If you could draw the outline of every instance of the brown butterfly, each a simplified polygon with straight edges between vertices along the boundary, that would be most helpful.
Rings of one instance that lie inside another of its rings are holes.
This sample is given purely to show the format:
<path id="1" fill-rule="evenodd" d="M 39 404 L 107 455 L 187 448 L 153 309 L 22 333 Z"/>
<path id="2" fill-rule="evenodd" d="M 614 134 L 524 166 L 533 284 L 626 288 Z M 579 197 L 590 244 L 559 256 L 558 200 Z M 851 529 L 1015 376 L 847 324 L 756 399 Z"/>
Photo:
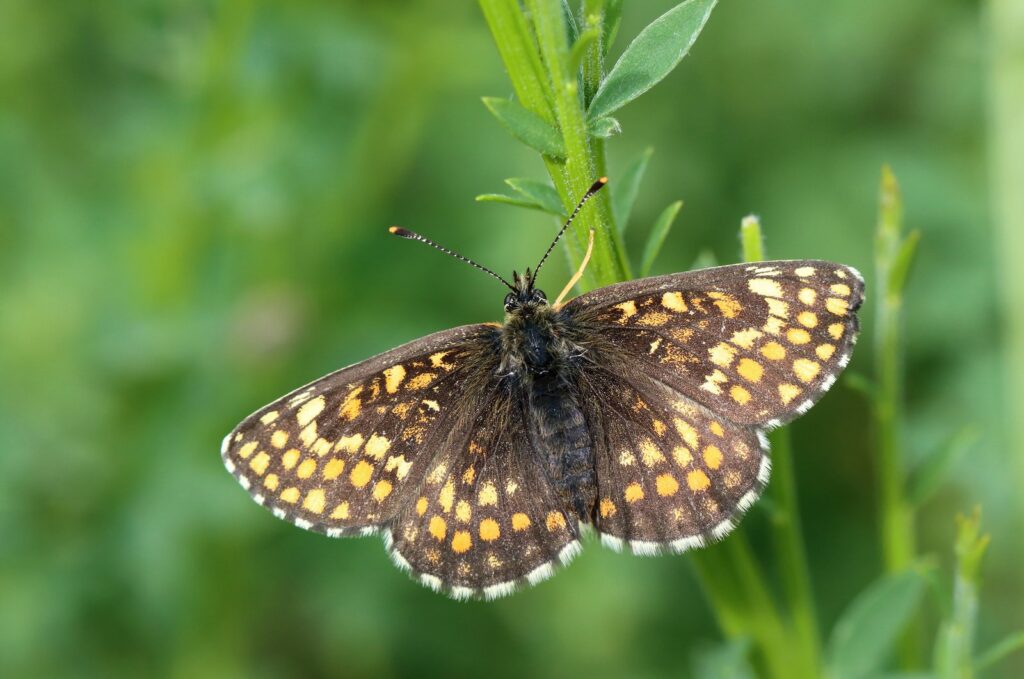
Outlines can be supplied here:
<path id="1" fill-rule="evenodd" d="M 832 384 L 849 361 L 858 328 L 856 312 L 863 300 L 863 279 L 853 268 L 825 261 L 805 260 L 733 265 L 630 281 L 589 292 L 562 305 L 549 303 L 529 269 L 509 283 L 493 272 L 411 232 L 393 226 L 392 234 L 429 243 L 482 269 L 508 286 L 504 323 L 468 325 L 433 334 L 325 376 L 257 410 L 223 440 L 223 463 L 257 502 L 295 525 L 334 537 L 381 532 L 393 561 L 426 585 L 457 598 L 496 598 L 546 578 L 580 551 L 581 528 L 592 526 L 607 546 L 643 554 L 684 551 L 724 537 L 769 481 L 770 465 L 765 432 L 806 412 Z M 590 188 L 556 238 L 560 237 L 589 197 L 604 186 L 603 179 Z"/>

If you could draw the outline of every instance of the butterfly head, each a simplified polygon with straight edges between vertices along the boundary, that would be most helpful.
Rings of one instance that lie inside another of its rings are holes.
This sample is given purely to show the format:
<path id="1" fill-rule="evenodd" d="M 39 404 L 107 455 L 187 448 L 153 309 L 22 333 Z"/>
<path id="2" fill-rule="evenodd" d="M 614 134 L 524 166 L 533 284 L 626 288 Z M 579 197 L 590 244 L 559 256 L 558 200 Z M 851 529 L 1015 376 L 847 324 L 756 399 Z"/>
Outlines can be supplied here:
<path id="1" fill-rule="evenodd" d="M 507 313 L 530 311 L 548 304 L 547 296 L 541 289 L 533 287 L 535 276 L 528 268 L 523 276 L 513 271 L 513 290 L 505 296 L 504 309 Z"/>

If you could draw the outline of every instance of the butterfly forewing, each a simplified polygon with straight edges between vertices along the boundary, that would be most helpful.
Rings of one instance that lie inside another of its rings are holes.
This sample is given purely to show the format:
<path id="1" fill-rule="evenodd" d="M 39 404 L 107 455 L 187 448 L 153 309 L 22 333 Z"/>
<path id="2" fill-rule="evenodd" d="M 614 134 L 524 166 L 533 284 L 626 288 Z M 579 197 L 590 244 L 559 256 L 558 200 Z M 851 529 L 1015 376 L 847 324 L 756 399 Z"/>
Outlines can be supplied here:
<path id="1" fill-rule="evenodd" d="M 226 437 L 221 451 L 226 465 L 257 502 L 302 527 L 338 535 L 375 530 L 392 520 L 424 477 L 448 423 L 458 418 L 466 391 L 495 369 L 486 359 L 494 354 L 495 326 L 472 325 L 437 333 L 326 376 L 274 402 L 251 415 Z"/>
<path id="2" fill-rule="evenodd" d="M 855 313 L 863 299 L 863 281 L 854 269 L 824 261 L 800 260 L 726 266 L 633 281 L 600 289 L 576 298 L 566 305 L 566 311 L 633 363 L 635 369 L 651 375 L 713 412 L 736 423 L 768 427 L 787 421 L 810 407 L 831 384 L 848 361 L 858 327 Z"/>
<path id="3" fill-rule="evenodd" d="M 472 421 L 450 432 L 415 499 L 397 518 L 392 529 L 392 556 L 400 566 L 410 568 L 423 583 L 459 598 L 478 596 L 493 598 L 512 592 L 518 584 L 537 582 L 549 576 L 555 566 L 567 562 L 579 549 L 576 523 L 557 501 L 527 436 L 522 401 L 501 389 L 488 390 Z"/>

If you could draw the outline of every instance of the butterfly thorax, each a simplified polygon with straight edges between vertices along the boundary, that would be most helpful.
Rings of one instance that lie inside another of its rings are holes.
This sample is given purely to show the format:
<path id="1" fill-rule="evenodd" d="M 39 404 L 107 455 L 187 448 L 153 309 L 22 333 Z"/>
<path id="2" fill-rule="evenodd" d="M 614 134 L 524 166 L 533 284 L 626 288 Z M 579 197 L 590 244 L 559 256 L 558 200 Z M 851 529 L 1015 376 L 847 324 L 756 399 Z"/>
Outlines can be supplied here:
<path id="1" fill-rule="evenodd" d="M 500 373 L 510 388 L 516 392 L 527 418 L 529 437 L 554 488 L 568 506 L 574 508 L 580 520 L 589 521 L 597 497 L 592 441 L 578 398 L 577 380 L 584 354 L 583 348 L 574 341 L 573 321 L 568 315 L 549 306 L 543 292 L 532 288 L 514 298 L 511 292 L 506 300 L 506 317 L 502 332 Z"/>

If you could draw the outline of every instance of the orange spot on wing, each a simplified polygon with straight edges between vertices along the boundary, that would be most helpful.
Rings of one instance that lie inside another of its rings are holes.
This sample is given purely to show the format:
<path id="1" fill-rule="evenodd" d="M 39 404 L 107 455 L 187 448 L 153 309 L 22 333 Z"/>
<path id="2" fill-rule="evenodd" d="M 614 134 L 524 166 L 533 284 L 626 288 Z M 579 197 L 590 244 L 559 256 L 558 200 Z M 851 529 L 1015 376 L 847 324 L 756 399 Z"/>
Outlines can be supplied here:
<path id="1" fill-rule="evenodd" d="M 546 518 L 546 525 L 548 530 L 553 532 L 553 531 L 564 528 L 566 524 L 564 515 L 558 511 L 550 511 Z"/>
<path id="2" fill-rule="evenodd" d="M 367 485 L 373 473 L 373 467 L 363 459 L 353 468 L 350 474 L 350 481 L 354 487 L 361 488 Z"/>
<path id="3" fill-rule="evenodd" d="M 446 522 L 441 516 L 433 516 L 430 521 L 428 527 L 428 531 L 436 540 L 440 541 L 445 539 L 447 527 Z"/>
<path id="4" fill-rule="evenodd" d="M 711 485 L 710 480 L 706 474 L 706 473 L 699 469 L 691 471 L 687 475 L 687 484 L 691 491 L 700 491 L 705 490 Z"/>
<path id="5" fill-rule="evenodd" d="M 453 550 L 457 553 L 464 553 L 470 549 L 472 545 L 472 539 L 470 534 L 468 531 L 460 530 L 454 534 L 451 545 Z"/>
<path id="6" fill-rule="evenodd" d="M 531 521 L 527 515 L 523 513 L 515 513 L 512 517 L 512 526 L 514 531 L 523 531 L 531 525 Z"/>
<path id="7" fill-rule="evenodd" d="M 485 541 L 494 541 L 500 537 L 500 528 L 498 523 L 493 519 L 488 518 L 481 521 L 479 525 L 479 534 L 481 539 Z"/>
<path id="8" fill-rule="evenodd" d="M 722 451 L 716 446 L 710 445 L 705 448 L 703 454 L 703 458 L 706 465 L 713 470 L 719 468 L 724 458 Z"/>
<path id="9" fill-rule="evenodd" d="M 625 500 L 630 503 L 636 502 L 644 497 L 644 492 L 639 483 L 634 482 L 626 487 L 624 494 Z"/>
<path id="10" fill-rule="evenodd" d="M 656 490 L 659 495 L 666 497 L 674 495 L 679 490 L 679 484 L 675 477 L 671 474 L 666 473 L 658 476 L 656 480 Z"/>

